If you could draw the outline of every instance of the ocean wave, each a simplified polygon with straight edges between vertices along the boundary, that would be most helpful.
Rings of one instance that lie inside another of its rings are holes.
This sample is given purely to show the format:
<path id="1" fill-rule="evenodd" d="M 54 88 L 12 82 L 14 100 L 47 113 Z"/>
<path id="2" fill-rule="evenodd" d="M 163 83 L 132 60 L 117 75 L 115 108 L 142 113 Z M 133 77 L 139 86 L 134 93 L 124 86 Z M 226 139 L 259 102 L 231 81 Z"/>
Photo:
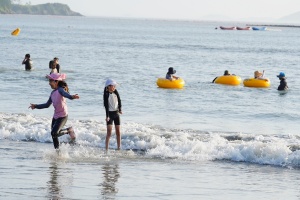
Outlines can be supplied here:
<path id="1" fill-rule="evenodd" d="M 288 167 L 300 167 L 300 140 L 299 136 L 291 135 L 260 135 L 243 133 L 221 132 L 208 132 L 199 130 L 185 129 L 167 129 L 163 127 L 154 125 L 148 125 L 131 122 L 122 124 L 122 150 L 129 150 L 125 156 L 132 156 L 132 152 L 137 155 L 141 155 L 146 159 L 167 159 L 183 161 L 197 161 L 195 162 L 207 161 L 224 160 L 236 162 L 241 162 Z M 27 141 L 43 143 L 52 143 L 52 139 L 50 133 L 50 127 L 51 119 L 27 114 L 16 114 L 0 113 L 0 140 L 23 141 Z M 82 157 L 80 158 L 96 159 L 100 156 L 106 155 L 98 152 L 103 152 L 105 146 L 106 128 L 106 123 L 95 120 L 71 120 L 66 124 L 74 127 L 77 136 L 76 155 L 68 159 Z M 64 143 L 61 148 L 67 148 L 70 139 L 68 135 L 60 137 L 60 142 Z M 116 140 L 113 134 L 109 144 L 112 149 L 116 148 Z"/>

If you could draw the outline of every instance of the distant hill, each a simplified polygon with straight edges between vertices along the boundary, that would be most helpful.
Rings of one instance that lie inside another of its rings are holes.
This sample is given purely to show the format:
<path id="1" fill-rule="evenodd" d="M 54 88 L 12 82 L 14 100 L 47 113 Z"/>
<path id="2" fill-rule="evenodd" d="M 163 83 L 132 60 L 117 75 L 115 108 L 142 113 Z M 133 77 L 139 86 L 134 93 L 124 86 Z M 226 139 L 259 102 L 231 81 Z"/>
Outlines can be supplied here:
<path id="1" fill-rule="evenodd" d="M 278 20 L 278 21 L 288 23 L 295 23 L 300 24 L 300 12 L 295 12 L 297 13 L 294 13 L 290 15 L 285 16 L 279 19 Z"/>
<path id="2" fill-rule="evenodd" d="M 35 5 L 25 5 L 13 4 L 8 0 L 0 0 L 0 14 L 18 14 L 39 15 L 51 15 L 72 16 L 82 16 L 80 13 L 72 11 L 69 7 L 69 6 L 65 4 L 55 3 L 51 3 Z"/>

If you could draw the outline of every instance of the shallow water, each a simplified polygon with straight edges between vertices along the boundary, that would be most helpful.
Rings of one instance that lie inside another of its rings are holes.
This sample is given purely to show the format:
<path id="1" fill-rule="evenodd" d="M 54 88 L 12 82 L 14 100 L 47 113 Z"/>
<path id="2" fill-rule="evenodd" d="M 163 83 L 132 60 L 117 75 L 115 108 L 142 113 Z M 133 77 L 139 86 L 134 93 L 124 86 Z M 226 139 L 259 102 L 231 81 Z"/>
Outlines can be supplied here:
<path id="1" fill-rule="evenodd" d="M 299 187 L 296 183 L 299 179 L 298 170 L 274 167 L 267 165 L 258 165 L 220 161 L 191 162 L 166 159 L 144 157 L 132 152 L 118 152 L 112 151 L 107 154 L 100 150 L 91 148 L 63 146 L 59 155 L 55 152 L 50 150 L 52 146 L 48 144 L 0 140 L 2 152 L 0 194 L 1 199 L 119 199 L 180 199 L 184 198 L 195 199 L 203 198 L 208 199 L 235 199 L 239 198 L 248 199 L 269 199 L 275 197 L 279 199 L 296 199 L 300 198 Z M 82 155 L 84 150 L 94 155 Z"/>
<path id="2" fill-rule="evenodd" d="M 1 77 L 0 132 L 1 153 L 4 161 L 0 163 L 1 173 L 0 197 L 4 199 L 96 199 L 180 199 L 184 198 L 197 199 L 254 199 L 299 199 L 298 175 L 299 165 L 299 105 L 298 101 L 300 84 L 298 80 L 299 46 L 298 29 L 285 28 L 280 31 L 223 31 L 213 29 L 221 23 L 174 21 L 163 21 L 78 17 L 31 16 L 2 15 L 1 47 L 5 53 L 1 55 L 0 73 Z M 55 56 L 59 57 L 62 70 L 66 75 L 72 94 L 79 93 L 80 100 L 68 101 L 69 113 L 68 125 L 74 126 L 77 136 L 77 147 L 68 145 L 69 138 L 65 135 L 59 139 L 63 142 L 59 155 L 54 151 L 50 131 L 50 124 L 53 108 L 41 110 L 28 110 L 29 103 L 46 103 L 51 91 L 44 74 L 49 73 L 48 62 Z M 106 132 L 102 94 L 105 80 L 109 77 L 117 80 L 123 106 L 122 125 L 122 152 L 115 151 L 116 145 L 114 134 L 111 140 L 111 151 L 107 154 L 103 151 Z M 242 85 L 236 87 L 212 84 L 212 80 L 223 73 L 225 69 L 244 78 L 250 78 L 255 70 L 264 70 L 271 81 L 271 87 L 265 89 L 247 88 Z M 186 82 L 185 88 L 181 90 L 171 90 L 156 88 L 156 78 L 164 76 L 171 65 Z M 279 82 L 276 75 L 281 71 L 285 71 L 290 89 L 285 95 L 276 91 Z M 21 63 L 25 53 L 30 53 L 34 64 L 34 71 L 26 72 Z M 18 37 L 11 37 L 10 32 L 20 26 L 21 32 Z"/>

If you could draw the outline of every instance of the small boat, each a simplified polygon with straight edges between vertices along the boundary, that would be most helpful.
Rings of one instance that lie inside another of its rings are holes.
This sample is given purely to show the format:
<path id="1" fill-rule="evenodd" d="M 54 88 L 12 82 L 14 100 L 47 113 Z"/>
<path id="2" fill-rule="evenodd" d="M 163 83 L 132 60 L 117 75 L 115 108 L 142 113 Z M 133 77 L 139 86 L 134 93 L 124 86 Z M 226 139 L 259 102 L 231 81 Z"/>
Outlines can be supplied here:
<path id="1" fill-rule="evenodd" d="M 221 76 L 217 77 L 214 81 L 214 83 L 220 84 L 231 85 L 240 85 L 241 81 L 241 78 L 239 76 L 233 75 L 228 75 L 224 76 Z"/>
<path id="2" fill-rule="evenodd" d="M 267 27 L 252 27 L 252 30 L 260 31 L 264 31 L 267 30 Z"/>
<path id="3" fill-rule="evenodd" d="M 183 79 L 179 78 L 180 79 L 171 80 L 163 78 L 158 78 L 156 84 L 157 82 L 157 86 L 161 88 L 178 89 L 180 89 L 184 87 L 185 81 Z"/>
<path id="4" fill-rule="evenodd" d="M 244 86 L 247 87 L 265 88 L 266 88 L 270 87 L 270 83 L 271 84 L 269 79 L 265 78 L 266 79 L 259 79 L 252 78 L 248 79 L 245 79 L 243 82 Z"/>
<path id="5" fill-rule="evenodd" d="M 15 36 L 19 35 L 20 31 L 20 28 L 18 28 L 14 30 L 11 34 L 11 35 Z"/>
<path id="6" fill-rule="evenodd" d="M 238 31 L 239 30 L 252 30 L 251 27 L 243 27 L 245 28 L 240 27 L 236 27 Z"/>
<path id="7" fill-rule="evenodd" d="M 236 30 L 236 27 L 226 27 L 220 26 L 220 29 L 225 30 Z"/>

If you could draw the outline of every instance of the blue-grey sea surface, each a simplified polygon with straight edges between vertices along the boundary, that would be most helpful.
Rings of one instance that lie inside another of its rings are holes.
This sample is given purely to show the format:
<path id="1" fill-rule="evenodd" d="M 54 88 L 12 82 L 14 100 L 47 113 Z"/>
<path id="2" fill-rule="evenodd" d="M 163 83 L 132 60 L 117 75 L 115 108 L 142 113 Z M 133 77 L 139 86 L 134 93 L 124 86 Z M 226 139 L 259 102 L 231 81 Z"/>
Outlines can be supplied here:
<path id="1" fill-rule="evenodd" d="M 299 133 L 300 93 L 299 65 L 300 61 L 300 34 L 298 28 L 278 28 L 267 31 L 225 31 L 214 28 L 220 26 L 246 26 L 242 23 L 232 22 L 175 21 L 161 20 L 16 15 L 1 15 L 0 37 L 1 45 L 0 82 L 1 86 L 0 123 L 0 199 L 7 199 L 280 199 L 300 199 L 299 189 L 300 143 Z M 51 90 L 45 75 L 49 73 L 49 61 L 58 56 L 62 71 L 66 75 L 71 94 L 80 94 L 80 100 L 67 100 L 69 111 L 68 125 L 73 126 L 77 135 L 77 145 L 71 146 L 67 135 L 60 138 L 61 146 L 59 154 L 54 150 L 50 133 L 50 124 L 54 109 L 34 110 L 28 109 L 29 103 L 44 103 L 48 100 Z M 105 113 L 102 98 L 105 80 L 110 77 L 120 83 L 117 87 L 122 100 L 123 115 L 121 117 L 122 151 L 115 151 L 116 141 L 113 132 L 108 153 L 104 151 L 106 134 Z M 242 86 L 228 86 L 211 83 L 214 78 L 223 74 L 226 69 L 244 79 L 251 78 L 256 70 L 263 71 L 272 84 L 269 88 L 250 88 Z M 156 86 L 157 78 L 164 77 L 169 67 L 174 67 L 176 74 L 185 80 L 185 89 L 163 89 Z M 275 76 L 281 72 L 286 73 L 289 90 L 285 93 L 278 92 L 279 79 Z M 34 69 L 27 72 L 21 63 L 26 53 L 31 53 Z M 18 36 L 11 36 L 11 32 L 18 27 L 22 30 Z"/>

